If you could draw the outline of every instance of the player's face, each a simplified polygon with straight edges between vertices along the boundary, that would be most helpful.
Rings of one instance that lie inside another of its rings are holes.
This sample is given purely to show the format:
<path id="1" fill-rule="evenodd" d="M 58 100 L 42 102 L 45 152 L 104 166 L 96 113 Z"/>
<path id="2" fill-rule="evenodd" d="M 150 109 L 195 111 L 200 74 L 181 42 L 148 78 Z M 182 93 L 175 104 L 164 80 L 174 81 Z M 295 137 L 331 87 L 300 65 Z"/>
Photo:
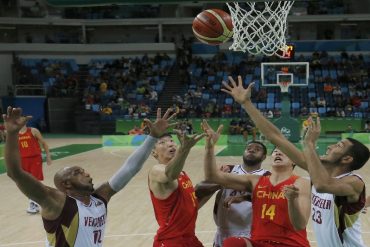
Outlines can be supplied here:
<path id="1" fill-rule="evenodd" d="M 275 148 L 272 153 L 271 155 L 272 159 L 272 166 L 293 166 L 294 163 L 289 159 L 287 155 L 286 155 L 281 151 L 277 148 Z"/>
<path id="2" fill-rule="evenodd" d="M 177 146 L 173 139 L 169 136 L 167 136 L 160 138 L 157 142 L 154 151 L 154 156 L 160 163 L 165 164 L 171 160 L 175 155 L 177 148 Z"/>
<path id="3" fill-rule="evenodd" d="M 331 145 L 330 144 L 327 148 L 326 154 L 321 156 L 320 159 L 323 162 L 331 163 L 335 163 L 339 162 L 342 157 L 345 156 L 352 145 L 352 144 L 349 140 L 345 139 L 344 139 L 335 144 Z"/>
<path id="4" fill-rule="evenodd" d="M 67 179 L 72 187 L 72 189 L 78 191 L 82 191 L 90 193 L 94 191 L 92 180 L 92 179 L 89 174 L 85 170 L 80 167 L 76 166 L 69 168 L 68 174 L 68 178 Z"/>
<path id="5" fill-rule="evenodd" d="M 250 143 L 246 148 L 243 155 L 243 160 L 245 165 L 249 166 L 253 166 L 257 164 L 262 162 L 266 157 L 266 156 L 264 153 L 264 149 L 260 144 L 256 143 Z"/>

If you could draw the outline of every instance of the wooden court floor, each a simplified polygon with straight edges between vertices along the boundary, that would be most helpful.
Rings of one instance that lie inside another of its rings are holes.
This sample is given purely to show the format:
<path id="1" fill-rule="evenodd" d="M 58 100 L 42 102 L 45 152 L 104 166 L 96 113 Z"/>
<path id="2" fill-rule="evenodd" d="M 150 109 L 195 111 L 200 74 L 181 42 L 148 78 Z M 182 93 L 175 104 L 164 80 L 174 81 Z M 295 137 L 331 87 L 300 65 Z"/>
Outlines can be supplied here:
<path id="1" fill-rule="evenodd" d="M 148 170 L 156 161 L 150 157 L 142 170 L 124 189 L 113 197 L 108 206 L 108 218 L 104 243 L 105 247 L 152 247 L 152 240 L 157 228 L 149 195 L 147 183 L 147 176 Z M 21 247 L 44 247 L 45 236 L 40 215 L 28 215 L 25 211 L 28 201 L 7 176 L 3 173 L 0 177 L 0 247 L 10 246 Z M 54 161 L 53 165 L 44 169 L 45 184 L 53 186 L 53 176 L 57 170 L 65 166 L 77 165 L 86 169 L 94 180 L 95 185 L 105 182 L 120 166 L 128 155 L 132 152 L 133 148 L 101 148 Z M 199 211 L 196 230 L 198 238 L 207 246 L 211 246 L 215 230 L 212 213 L 214 197 Z M 190 176 L 194 184 L 202 180 L 203 174 L 203 147 L 195 147 L 189 155 L 184 169 Z M 72 144 L 95 143 L 102 142 L 97 138 L 76 139 L 68 138 L 59 138 L 57 139 L 46 139 L 51 148 Z M 367 246 L 370 246 L 370 213 L 362 215 L 363 237 Z M 367 185 L 370 186 L 370 165 L 369 163 L 357 173 L 362 175 Z M 241 157 L 217 157 L 218 163 L 241 163 Z M 308 226 L 309 238 L 312 246 L 317 246 L 310 225 Z M 308 175 L 298 168 L 295 173 L 305 176 Z M 265 168 L 269 169 L 269 158 L 264 163 Z"/>

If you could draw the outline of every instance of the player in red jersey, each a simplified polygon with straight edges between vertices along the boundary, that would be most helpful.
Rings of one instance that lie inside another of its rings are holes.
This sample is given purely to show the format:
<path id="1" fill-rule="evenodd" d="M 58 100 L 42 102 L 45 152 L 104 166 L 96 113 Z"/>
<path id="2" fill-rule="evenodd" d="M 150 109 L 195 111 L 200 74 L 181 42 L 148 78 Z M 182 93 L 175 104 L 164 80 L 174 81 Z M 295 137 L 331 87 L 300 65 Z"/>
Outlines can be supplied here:
<path id="1" fill-rule="evenodd" d="M 205 177 L 207 181 L 219 184 L 227 188 L 231 188 L 237 190 L 252 192 L 252 203 L 253 213 L 251 239 L 243 238 L 229 238 L 224 241 L 223 247 L 267 247 L 271 246 L 290 247 L 304 247 L 309 246 L 305 229 L 310 215 L 310 181 L 293 174 L 294 163 L 283 153 L 279 149 L 275 148 L 272 154 L 272 168 L 271 175 L 267 176 L 253 175 L 236 175 L 219 171 L 216 166 L 214 151 L 214 145 L 218 138 L 220 131 L 214 132 L 204 120 L 203 128 L 207 134 L 206 153 L 204 160 L 205 166 Z M 295 219 L 294 226 L 290 221 L 290 217 Z"/>
<path id="2" fill-rule="evenodd" d="M 38 129 L 30 127 L 24 125 L 19 132 L 18 137 L 18 142 L 21 159 L 22 169 L 30 174 L 35 178 L 40 181 L 44 180 L 42 165 L 42 151 L 40 145 L 41 145 L 45 152 L 46 156 L 47 165 L 51 165 L 52 161 L 48 145 L 43 138 L 42 135 Z M 39 213 L 39 206 L 37 203 L 30 199 L 30 203 L 28 208 L 26 211 L 31 214 Z"/>
<path id="3" fill-rule="evenodd" d="M 197 216 L 199 204 L 191 180 L 183 170 L 184 163 L 191 149 L 205 134 L 189 136 L 183 134 L 177 133 L 181 145 L 177 148 L 176 144 L 169 134 L 162 136 L 157 142 L 151 154 L 158 160 L 159 164 L 153 166 L 149 173 L 149 184 L 150 194 L 156 219 L 160 226 L 154 239 L 153 247 L 202 247 L 202 244 L 195 235 L 195 224 Z"/>

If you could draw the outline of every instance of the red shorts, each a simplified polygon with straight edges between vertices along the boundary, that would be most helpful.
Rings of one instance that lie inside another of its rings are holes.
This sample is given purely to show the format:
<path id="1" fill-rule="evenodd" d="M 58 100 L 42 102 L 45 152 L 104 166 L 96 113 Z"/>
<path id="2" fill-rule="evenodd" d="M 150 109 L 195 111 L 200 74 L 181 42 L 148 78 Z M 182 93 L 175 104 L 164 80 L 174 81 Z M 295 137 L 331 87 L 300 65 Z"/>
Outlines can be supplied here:
<path id="1" fill-rule="evenodd" d="M 224 240 L 223 247 L 247 247 L 246 239 L 251 243 L 253 247 L 294 247 L 286 244 L 273 241 L 265 240 L 257 240 L 259 241 L 249 239 L 245 238 L 235 237 L 231 237 Z"/>
<path id="2" fill-rule="evenodd" d="M 21 159 L 22 165 L 22 169 L 30 174 L 38 180 L 41 181 L 44 179 L 42 167 L 42 157 L 40 156 L 35 156 L 31 157 L 26 157 Z"/>
<path id="3" fill-rule="evenodd" d="M 154 240 L 153 247 L 204 247 L 202 243 L 195 237 L 178 237 L 180 238 L 175 238 L 163 240 Z"/>

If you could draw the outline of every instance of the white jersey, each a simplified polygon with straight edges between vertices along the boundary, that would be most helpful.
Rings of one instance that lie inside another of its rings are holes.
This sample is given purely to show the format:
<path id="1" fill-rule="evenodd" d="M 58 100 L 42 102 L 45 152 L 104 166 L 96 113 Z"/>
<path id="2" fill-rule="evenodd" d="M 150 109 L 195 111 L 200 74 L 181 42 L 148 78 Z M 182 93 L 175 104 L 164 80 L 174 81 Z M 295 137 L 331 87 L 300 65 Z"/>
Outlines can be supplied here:
<path id="1" fill-rule="evenodd" d="M 250 237 L 251 226 L 252 218 L 252 205 L 250 201 L 246 201 L 239 203 L 232 204 L 229 209 L 225 208 L 223 205 L 224 200 L 228 197 L 232 196 L 247 195 L 251 195 L 251 193 L 243 191 L 238 191 L 231 189 L 221 189 L 218 193 L 216 197 L 214 209 L 214 220 L 217 226 L 217 230 L 214 241 L 216 247 L 218 246 L 222 246 L 223 240 L 227 238 L 233 236 Z M 242 165 L 235 165 L 232 170 L 231 173 L 242 175 L 246 174 L 263 175 L 268 171 L 263 169 L 259 169 L 251 172 L 244 170 Z"/>
<path id="2" fill-rule="evenodd" d="M 106 202 L 102 199 L 95 196 L 90 196 L 90 205 L 85 205 L 80 201 L 67 196 L 66 202 L 61 214 L 56 220 L 50 221 L 43 219 L 45 229 L 47 233 L 47 246 L 56 247 L 101 247 L 104 236 L 107 215 Z"/>
<path id="3" fill-rule="evenodd" d="M 321 247 L 363 247 L 365 246 L 362 239 L 360 221 L 359 216 L 365 204 L 365 188 L 363 191 L 358 202 L 353 203 L 349 203 L 346 201 L 346 197 L 325 193 L 318 193 L 312 185 L 312 214 L 313 226 L 318 245 Z M 358 175 L 351 173 L 346 173 L 335 178 L 339 179 L 346 176 L 357 176 L 362 180 Z"/>

